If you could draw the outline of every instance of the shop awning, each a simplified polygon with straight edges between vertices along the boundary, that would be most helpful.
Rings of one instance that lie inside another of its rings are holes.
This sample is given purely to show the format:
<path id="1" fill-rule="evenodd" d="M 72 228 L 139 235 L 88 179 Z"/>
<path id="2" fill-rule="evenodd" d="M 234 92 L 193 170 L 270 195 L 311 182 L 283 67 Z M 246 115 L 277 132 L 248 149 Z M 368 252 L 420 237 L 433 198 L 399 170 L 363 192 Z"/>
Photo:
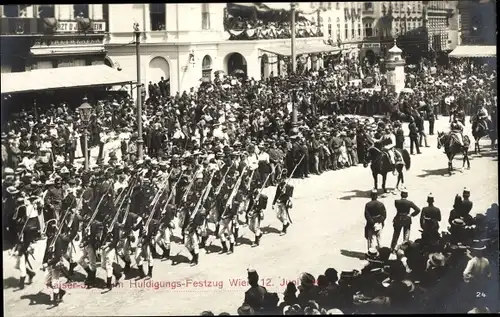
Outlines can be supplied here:
<path id="1" fill-rule="evenodd" d="M 86 87 L 115 85 L 135 82 L 132 76 L 105 65 L 87 66 L 67 67 L 48 69 L 42 69 L 24 72 L 12 73 L 1 73 L 1 94 L 9 93 L 27 92 L 79 87 Z"/>
<path id="2" fill-rule="evenodd" d="M 458 46 L 447 56 L 454 58 L 461 58 L 484 57 L 496 57 L 496 46 L 476 45 L 466 45 L 462 46 Z"/>
<path id="3" fill-rule="evenodd" d="M 336 53 L 340 51 L 340 48 L 320 43 L 316 44 L 296 46 L 296 55 L 307 54 L 319 53 L 326 52 L 331 52 Z M 280 46 L 274 46 L 270 48 L 261 48 L 261 50 L 274 54 L 284 56 L 291 56 L 291 45 L 282 45 Z"/>

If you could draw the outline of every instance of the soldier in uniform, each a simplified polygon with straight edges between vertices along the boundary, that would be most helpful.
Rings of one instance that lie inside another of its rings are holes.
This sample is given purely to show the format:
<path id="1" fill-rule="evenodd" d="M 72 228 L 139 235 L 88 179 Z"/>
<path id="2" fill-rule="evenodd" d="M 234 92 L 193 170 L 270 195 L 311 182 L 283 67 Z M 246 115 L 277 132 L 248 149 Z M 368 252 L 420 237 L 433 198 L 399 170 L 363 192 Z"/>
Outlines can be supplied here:
<path id="1" fill-rule="evenodd" d="M 424 207 L 421 212 L 420 223 L 422 231 L 422 236 L 426 235 L 434 238 L 439 237 L 439 223 L 442 219 L 440 209 L 434 206 L 434 198 L 432 194 L 428 194 L 427 200 L 428 206 Z"/>
<path id="2" fill-rule="evenodd" d="M 44 218 L 47 221 L 54 219 L 59 220 L 61 216 L 61 205 L 63 198 L 61 179 L 58 177 L 53 181 L 49 179 L 46 184 L 49 187 L 46 195 L 45 194 L 44 203 L 45 208 L 46 206 Z"/>
<path id="3" fill-rule="evenodd" d="M 462 201 L 462 205 L 461 203 L 460 209 L 463 209 L 459 212 L 466 218 L 463 219 L 471 218 L 470 213 L 473 207 L 473 203 L 474 202 L 470 201 L 470 191 L 466 188 L 464 188 L 462 195 L 463 200 Z"/>
<path id="4" fill-rule="evenodd" d="M 260 223 L 263 219 L 263 211 L 261 206 L 259 203 L 259 189 L 255 189 L 250 197 L 247 212 L 247 216 L 249 228 L 255 235 L 255 240 L 252 246 L 258 246 L 260 242 L 261 236 L 262 238 L 262 233 L 260 229 Z"/>
<path id="5" fill-rule="evenodd" d="M 139 242 L 139 235 L 142 225 L 142 217 L 136 213 L 128 210 L 124 216 L 121 224 L 123 235 L 125 239 L 122 250 L 122 258 L 125 264 L 124 269 L 125 274 L 129 273 L 131 268 L 132 260 L 132 255 L 134 255 L 133 259 L 135 260 L 135 256 Z"/>
<path id="6" fill-rule="evenodd" d="M 245 293 L 244 303 L 252 307 L 255 312 L 260 312 L 262 309 L 264 303 L 264 299 L 267 293 L 267 291 L 265 287 L 259 285 L 259 276 L 255 269 L 248 269 L 248 282 L 250 287 Z"/>
<path id="7" fill-rule="evenodd" d="M 404 148 L 404 144 L 405 138 L 404 131 L 399 121 L 395 121 L 394 123 L 395 133 L 395 148 L 401 150 Z"/>
<path id="8" fill-rule="evenodd" d="M 223 192 L 224 193 L 220 201 L 221 203 L 219 211 L 220 216 L 219 223 L 218 221 L 219 227 L 218 234 L 221 241 L 222 247 L 222 253 L 226 253 L 230 254 L 234 252 L 234 245 L 235 241 L 233 233 L 233 215 L 231 211 L 232 207 L 227 205 L 230 197 L 229 189 Z M 229 240 L 229 250 L 227 244 L 227 240 Z"/>
<path id="9" fill-rule="evenodd" d="M 60 280 L 62 273 L 62 256 L 69 240 L 68 236 L 61 234 L 56 236 L 58 229 L 53 220 L 47 226 L 47 246 L 44 254 L 43 265 L 43 269 L 48 271 L 44 284 L 52 290 L 51 296 L 54 306 L 57 306 L 61 301 L 66 292 L 61 287 L 62 281 Z"/>
<path id="10" fill-rule="evenodd" d="M 82 252 L 82 256 L 77 263 L 82 267 L 83 267 L 87 274 L 87 277 L 85 281 L 85 285 L 90 288 L 94 286 L 96 275 L 97 266 L 96 263 L 97 250 L 99 249 L 101 241 L 100 241 L 102 229 L 102 224 L 94 220 L 85 227 L 85 223 L 81 223 L 82 237 L 82 241 L 80 247 Z"/>
<path id="11" fill-rule="evenodd" d="M 273 210 L 274 210 L 277 203 L 278 205 L 277 218 L 282 222 L 283 226 L 281 233 L 282 236 L 287 233 L 287 228 L 290 226 L 289 219 L 288 209 L 292 207 L 291 198 L 287 192 L 286 193 L 286 188 L 287 184 L 284 178 L 279 184 L 276 189 L 275 195 L 272 206 Z"/>
<path id="12" fill-rule="evenodd" d="M 148 270 L 147 277 L 152 279 L 152 275 L 154 263 L 153 251 L 151 250 L 155 247 L 154 244 L 154 240 L 159 226 L 159 222 L 152 220 L 147 224 L 147 219 L 143 218 L 144 223 L 141 230 L 141 237 L 138 247 L 137 245 L 136 257 L 137 269 L 139 273 L 139 277 L 142 278 L 146 277 L 146 274 L 144 274 L 143 265 L 143 261 L 146 261 L 148 265 Z"/>
<path id="13" fill-rule="evenodd" d="M 173 236 L 173 231 L 175 228 L 175 206 L 171 204 L 167 204 L 169 205 L 165 205 L 164 209 L 161 214 L 160 227 L 156 238 L 157 244 L 163 252 L 161 258 L 166 259 L 170 258 L 171 243 Z"/>
<path id="14" fill-rule="evenodd" d="M 27 205 L 24 198 L 20 197 L 18 200 L 20 204 L 16 209 L 16 213 L 14 216 L 14 221 L 16 222 L 17 232 L 17 240 L 12 252 L 16 257 L 16 267 L 20 272 L 20 276 L 19 289 L 24 289 L 26 275 L 29 279 L 27 284 L 31 284 L 35 274 L 29 261 L 29 255 L 33 255 L 33 249 L 31 245 L 34 241 L 36 237 L 37 223 L 38 222 L 37 215 L 33 208 Z"/>
<path id="15" fill-rule="evenodd" d="M 412 201 L 407 199 L 408 197 L 408 193 L 406 189 L 401 189 L 401 199 L 395 200 L 395 205 L 397 212 L 393 220 L 394 231 L 391 243 L 391 249 L 394 250 L 395 248 L 402 229 L 403 231 L 403 242 L 409 241 L 411 224 L 411 217 L 417 216 L 420 212 L 420 210 Z M 415 211 L 410 214 L 411 208 Z"/>
<path id="16" fill-rule="evenodd" d="M 115 276 L 115 285 L 118 284 L 121 277 L 121 273 L 113 268 L 113 264 L 118 262 L 117 255 L 117 249 L 120 236 L 120 227 L 116 224 L 109 224 L 113 227 L 108 227 L 106 231 L 103 235 L 103 239 L 101 243 L 101 267 L 105 269 L 107 278 L 106 281 L 106 286 L 110 291 L 113 286 L 112 281 L 112 277 Z M 113 220 L 108 219 L 110 223 Z"/>
<path id="17" fill-rule="evenodd" d="M 376 238 L 377 248 L 380 248 L 380 239 L 381 231 L 383 228 L 386 217 L 386 209 L 383 203 L 377 200 L 378 196 L 377 190 L 373 189 L 371 192 L 371 200 L 365 205 L 365 209 L 364 213 L 366 221 L 365 230 L 365 237 L 367 240 L 368 246 L 368 250 L 372 248 L 373 238 L 374 237 Z"/>
<path id="18" fill-rule="evenodd" d="M 333 137 L 332 137 L 329 145 L 331 153 L 332 153 L 332 160 L 333 170 L 337 170 L 338 168 L 338 161 L 341 154 L 342 139 L 339 136 L 338 130 L 334 130 L 333 133 Z"/>

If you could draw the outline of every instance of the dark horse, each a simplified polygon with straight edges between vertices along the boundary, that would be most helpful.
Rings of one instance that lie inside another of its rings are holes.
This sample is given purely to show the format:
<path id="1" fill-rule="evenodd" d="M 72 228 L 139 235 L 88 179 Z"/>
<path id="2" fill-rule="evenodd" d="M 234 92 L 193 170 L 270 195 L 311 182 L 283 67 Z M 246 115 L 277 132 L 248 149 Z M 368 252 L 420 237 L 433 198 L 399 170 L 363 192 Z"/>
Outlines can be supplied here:
<path id="1" fill-rule="evenodd" d="M 447 134 L 444 132 L 438 132 L 437 139 L 437 148 L 439 149 L 443 146 L 448 159 L 448 171 L 451 176 L 453 168 L 452 162 L 455 155 L 461 153 L 463 156 L 463 168 L 467 161 L 467 169 L 470 169 L 470 162 L 468 156 L 468 149 L 470 145 L 470 138 L 466 135 L 463 136 L 463 141 L 464 145 L 463 147 L 460 145 L 458 140 L 449 133 Z"/>
<path id="2" fill-rule="evenodd" d="M 404 184 L 403 166 L 405 166 L 408 171 L 411 165 L 411 159 L 409 154 L 407 150 L 403 149 L 393 149 L 399 152 L 400 156 L 403 158 L 403 162 L 396 162 L 395 166 L 391 163 L 387 153 L 384 152 L 375 146 L 371 146 L 371 147 L 367 149 L 365 158 L 363 166 L 367 167 L 369 162 L 374 182 L 374 188 L 378 190 L 378 175 L 382 175 L 383 180 L 382 183 L 382 188 L 385 194 L 386 192 L 387 194 L 386 185 L 387 174 L 392 171 L 396 170 L 398 174 L 396 188 L 399 188 L 399 183 Z"/>
<path id="3" fill-rule="evenodd" d="M 476 117 L 473 119 L 471 119 L 472 127 L 472 134 L 474 138 L 475 142 L 474 148 L 475 154 L 481 153 L 480 152 L 480 145 L 479 143 L 480 139 L 486 136 L 490 137 L 491 140 L 493 140 L 496 138 L 496 133 L 492 128 L 491 124 L 489 120 L 480 120 Z M 493 142 L 492 144 L 494 144 L 494 141 Z"/>

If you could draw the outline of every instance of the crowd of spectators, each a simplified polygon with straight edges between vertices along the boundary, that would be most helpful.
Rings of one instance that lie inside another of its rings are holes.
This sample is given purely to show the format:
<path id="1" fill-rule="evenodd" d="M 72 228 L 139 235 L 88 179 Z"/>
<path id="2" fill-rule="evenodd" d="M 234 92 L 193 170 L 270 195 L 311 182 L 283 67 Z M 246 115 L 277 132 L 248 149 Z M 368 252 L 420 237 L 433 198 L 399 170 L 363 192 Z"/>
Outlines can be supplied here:
<path id="1" fill-rule="evenodd" d="M 299 285 L 289 282 L 281 297 L 276 293 L 268 292 L 264 287 L 260 286 L 258 273 L 253 269 L 248 272 L 249 289 L 245 294 L 244 303 L 237 311 L 239 315 L 309 315 L 443 313 L 488 313 L 497 311 L 497 299 L 498 255 L 498 205 L 494 204 L 485 214 L 479 214 L 474 217 L 461 211 L 461 196 L 457 195 L 450 214 L 448 230 L 434 236 L 426 235 L 422 229 L 422 238 L 405 242 L 392 251 L 390 248 L 370 249 L 365 257 L 367 264 L 360 270 L 343 271 L 339 273 L 335 268 L 327 268 L 324 273 L 315 277 L 309 273 L 302 273 L 299 278 Z M 204 311 L 201 316 L 214 316 L 212 311 Z"/>
<path id="2" fill-rule="evenodd" d="M 249 19 L 238 16 L 234 17 L 230 16 L 226 20 L 225 25 L 225 29 L 230 35 L 230 40 L 251 40 L 274 39 L 287 39 L 291 37 L 290 22 L 286 21 L 277 22 L 273 21 L 266 22 L 266 21 L 255 19 Z M 323 35 L 321 29 L 315 23 L 304 20 L 296 23 L 296 38 L 317 37 L 322 37 Z"/>

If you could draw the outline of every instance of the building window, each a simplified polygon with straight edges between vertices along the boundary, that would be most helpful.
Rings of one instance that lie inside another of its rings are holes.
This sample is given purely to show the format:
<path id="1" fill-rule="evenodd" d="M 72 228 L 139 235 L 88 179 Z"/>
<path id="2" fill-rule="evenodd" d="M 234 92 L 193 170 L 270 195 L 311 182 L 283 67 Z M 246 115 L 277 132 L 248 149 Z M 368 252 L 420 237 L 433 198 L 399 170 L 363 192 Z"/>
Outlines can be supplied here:
<path id="1" fill-rule="evenodd" d="M 422 9 L 420 1 L 417 3 L 417 12 L 421 12 Z"/>
<path id="2" fill-rule="evenodd" d="M 328 6 L 327 4 L 328 10 L 330 10 L 332 9 L 332 2 L 328 2 Z"/>
<path id="3" fill-rule="evenodd" d="M 202 63 L 202 81 L 207 82 L 211 82 L 212 66 L 212 60 L 210 56 L 208 55 L 207 55 L 203 58 Z"/>
<path id="4" fill-rule="evenodd" d="M 371 23 L 365 23 L 364 26 L 365 31 L 364 34 L 365 32 L 365 37 L 369 37 L 373 36 L 373 32 L 372 25 Z"/>
<path id="5" fill-rule="evenodd" d="M 3 13 L 4 17 L 11 18 L 27 17 L 27 12 L 26 8 L 29 6 L 25 4 L 21 5 L 4 5 L 3 8 Z"/>
<path id="6" fill-rule="evenodd" d="M 46 4 L 42 4 L 44 5 L 39 5 L 37 6 L 38 12 L 38 17 L 43 19 L 44 18 L 51 18 L 55 17 L 55 12 L 54 5 Z"/>
<path id="7" fill-rule="evenodd" d="M 165 25 L 166 21 L 166 16 L 165 3 L 151 3 L 150 5 L 149 3 L 151 30 L 154 31 L 162 31 L 166 29 Z"/>
<path id="8" fill-rule="evenodd" d="M 332 36 L 332 23 L 331 25 L 332 21 L 330 17 L 328 19 L 328 35 L 330 39 Z"/>
<path id="9" fill-rule="evenodd" d="M 339 10 L 340 8 L 340 3 L 338 2 L 336 2 L 336 10 Z"/>
<path id="10" fill-rule="evenodd" d="M 415 13 L 416 11 L 416 5 L 414 2 L 412 5 L 412 12 Z"/>
<path id="11" fill-rule="evenodd" d="M 354 21 L 351 25 L 351 38 L 355 38 L 355 26 Z"/>
<path id="12" fill-rule="evenodd" d="M 364 5 L 364 10 L 370 11 L 368 10 L 373 10 L 373 3 L 371 2 L 365 2 Z"/>
<path id="13" fill-rule="evenodd" d="M 73 5 L 73 16 L 76 18 L 89 18 L 89 4 L 77 4 Z"/>
<path id="14" fill-rule="evenodd" d="M 209 7 L 209 3 L 203 3 L 202 6 L 202 29 L 205 30 L 209 30 L 210 28 L 210 16 Z"/>
<path id="15" fill-rule="evenodd" d="M 361 29 L 361 24 L 358 23 L 358 38 L 362 37 L 361 36 L 361 31 L 362 27 Z"/>

